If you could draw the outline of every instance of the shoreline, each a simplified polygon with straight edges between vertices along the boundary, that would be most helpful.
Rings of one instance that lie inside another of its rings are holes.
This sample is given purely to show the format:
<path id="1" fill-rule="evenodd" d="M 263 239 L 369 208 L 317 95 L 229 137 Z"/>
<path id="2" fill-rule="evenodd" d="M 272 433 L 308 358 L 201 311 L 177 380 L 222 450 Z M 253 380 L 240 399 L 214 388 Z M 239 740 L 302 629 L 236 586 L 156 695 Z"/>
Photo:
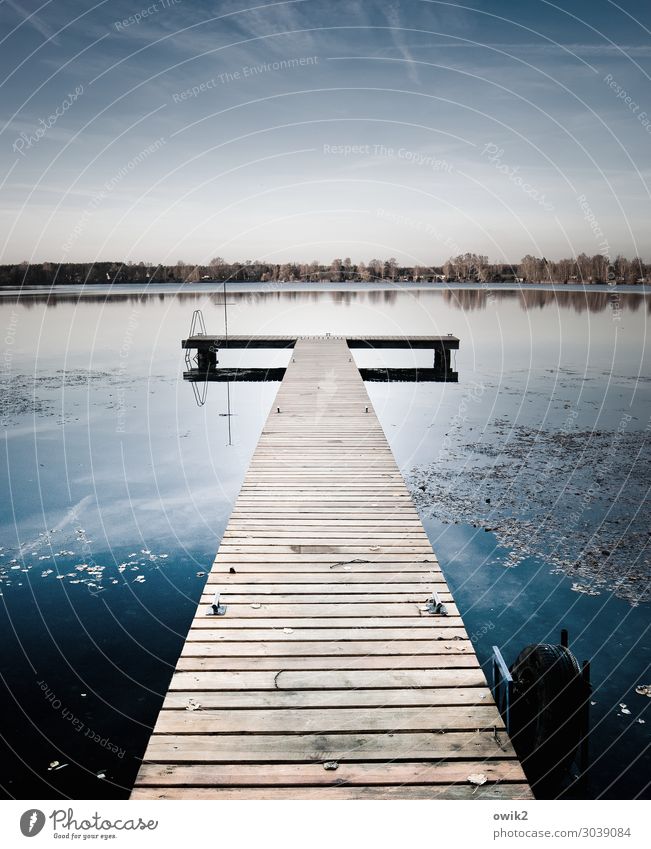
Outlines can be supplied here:
<path id="1" fill-rule="evenodd" d="M 637 293 L 645 295 L 651 293 L 651 286 L 647 284 L 619 284 L 615 286 L 604 284 L 527 283 L 522 284 L 506 283 L 485 284 L 472 282 L 466 283 L 426 283 L 406 281 L 396 282 L 385 281 L 365 282 L 301 282 L 222 281 L 214 280 L 201 283 L 128 283 L 68 284 L 33 286 L 28 288 L 0 287 L 0 297 L 35 297 L 47 295 L 75 294 L 82 296 L 101 294 L 200 294 L 222 293 L 225 285 L 230 293 L 253 293 L 270 294 L 278 292 L 339 292 L 412 291 L 440 292 L 453 291 L 485 291 L 485 293 L 542 291 L 555 292 L 582 292 Z"/>

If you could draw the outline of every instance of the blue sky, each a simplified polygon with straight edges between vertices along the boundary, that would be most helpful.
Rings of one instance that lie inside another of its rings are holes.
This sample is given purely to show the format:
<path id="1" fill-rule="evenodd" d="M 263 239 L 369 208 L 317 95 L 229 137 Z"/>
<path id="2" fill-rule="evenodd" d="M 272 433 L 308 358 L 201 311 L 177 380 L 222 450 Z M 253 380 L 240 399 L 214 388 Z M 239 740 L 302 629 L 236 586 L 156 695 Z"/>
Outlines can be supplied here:
<path id="1" fill-rule="evenodd" d="M 81 3 L 64 0 L 0 0 L 0 228 L 3 262 L 113 259 L 205 263 L 211 258 L 322 261 L 348 256 L 356 260 L 392 256 L 407 263 L 438 263 L 465 249 L 487 254 L 494 261 L 516 261 L 528 253 L 557 258 L 582 252 L 639 255 L 651 261 L 651 7 L 648 2 L 496 2 L 475 2 L 295 0 L 271 3 L 120 0 Z"/>

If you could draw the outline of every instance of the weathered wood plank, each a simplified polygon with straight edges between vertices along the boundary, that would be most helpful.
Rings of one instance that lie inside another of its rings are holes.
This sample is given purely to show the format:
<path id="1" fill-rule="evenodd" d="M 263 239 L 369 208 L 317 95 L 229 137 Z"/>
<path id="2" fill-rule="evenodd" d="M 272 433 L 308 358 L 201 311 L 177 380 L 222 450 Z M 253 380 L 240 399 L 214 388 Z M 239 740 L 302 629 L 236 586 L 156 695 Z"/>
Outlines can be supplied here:
<path id="1" fill-rule="evenodd" d="M 441 617 L 434 618 L 426 612 L 424 600 L 417 602 L 405 602 L 395 601 L 375 603 L 358 603 L 337 599 L 335 603 L 310 602 L 310 597 L 304 602 L 294 600 L 288 603 L 281 603 L 275 596 L 272 604 L 269 599 L 260 604 L 252 603 L 249 597 L 237 603 L 234 596 L 228 595 L 230 615 L 222 618 L 221 627 L 230 627 L 224 623 L 230 623 L 233 627 L 248 626 L 247 620 L 262 618 L 278 619 L 300 617 L 328 617 L 336 627 L 337 620 L 347 620 L 353 617 L 367 617 L 373 621 L 387 617 L 411 619 L 419 616 L 428 628 L 434 620 L 444 626 Z M 214 618 L 207 615 L 214 593 L 204 593 L 195 618 L 192 624 L 193 629 L 199 623 L 204 623 L 200 626 L 214 627 Z M 451 616 L 445 619 L 446 624 L 453 615 L 458 616 L 458 609 L 451 603 L 449 594 L 439 594 L 446 603 Z"/>
<path id="2" fill-rule="evenodd" d="M 409 602 L 413 603 L 412 613 L 424 610 L 427 600 L 431 595 L 431 591 L 409 592 L 380 592 L 352 593 L 348 592 L 323 594 L 305 589 L 291 592 L 262 593 L 252 587 L 247 591 L 235 592 L 230 588 L 223 585 L 207 584 L 200 604 L 208 605 L 214 596 L 215 590 L 220 589 L 225 601 L 230 604 L 267 605 L 270 610 L 275 605 L 291 604 L 300 605 L 304 604 L 341 605 L 343 615 L 349 615 L 344 611 L 347 605 L 358 605 L 362 603 L 372 605 L 384 605 L 395 604 L 396 608 Z M 452 599 L 450 593 L 437 590 L 440 598 L 446 603 Z"/>
<path id="3" fill-rule="evenodd" d="M 233 564 L 255 562 L 272 563 L 354 563 L 361 560 L 369 563 L 380 562 L 424 564 L 432 563 L 437 564 L 437 560 L 424 552 L 422 554 L 406 553 L 399 551 L 372 551 L 365 549 L 358 552 L 346 552 L 342 553 L 336 551 L 327 553 L 322 551 L 312 552 L 305 550 L 298 552 L 279 553 L 262 551 L 249 554 L 237 552 L 227 552 L 221 553 L 221 548 L 214 563 L 226 563 Z"/>
<path id="4" fill-rule="evenodd" d="M 465 630 L 458 619 L 455 626 L 445 628 L 431 627 L 426 631 L 419 629 L 368 629 L 360 626 L 341 629 L 316 629 L 304 628 L 296 630 L 288 626 L 265 629 L 192 629 L 188 636 L 188 642 L 233 642 L 246 643 L 255 642 L 265 643 L 269 642 L 294 643 L 313 642 L 326 643 L 334 641 L 341 643 L 353 643 L 356 647 L 371 641 L 379 641 L 392 644 L 397 642 L 416 641 L 420 644 L 425 640 L 468 639 Z M 223 617 L 210 617 L 212 622 Z"/>
<path id="5" fill-rule="evenodd" d="M 289 642 L 285 641 L 251 642 L 223 642 L 187 641 L 182 651 L 182 656 L 208 657 L 217 656 L 222 658 L 239 656 L 256 657 L 307 657 L 324 656 L 341 657 L 349 655 L 355 656 L 361 653 L 367 656 L 378 655 L 388 657 L 396 655 L 436 655 L 444 652 L 467 653 L 474 653 L 469 640 L 464 638 L 465 631 L 453 636 L 447 634 L 422 640 L 379 642 L 374 641 L 344 642 L 331 641 L 313 642 Z"/>
<path id="6" fill-rule="evenodd" d="M 182 692 L 199 690 L 208 693 L 215 691 L 222 693 L 226 691 L 269 690 L 276 692 L 290 691 L 295 694 L 302 690 L 319 691 L 332 689 L 341 692 L 359 693 L 367 689 L 383 692 L 393 689 L 400 689 L 403 697 L 418 692 L 419 688 L 437 688 L 434 692 L 441 693 L 441 698 L 450 698 L 443 690 L 450 688 L 486 688 L 486 680 L 479 666 L 472 668 L 409 669 L 355 670 L 321 670 L 317 671 L 297 670 L 230 672 L 174 672 L 168 692 L 178 691 Z"/>
<path id="7" fill-rule="evenodd" d="M 225 616 L 219 618 L 218 622 L 213 616 L 196 617 L 192 622 L 191 631 L 202 629 L 211 630 L 218 626 L 220 632 L 265 628 L 280 629 L 291 627 L 296 634 L 301 629 L 325 629 L 329 631 L 341 630 L 341 638 L 347 638 L 350 629 L 361 629 L 370 634 L 369 638 L 380 638 L 376 632 L 386 629 L 430 629 L 434 626 L 439 628 L 448 627 L 460 628 L 464 626 L 459 615 L 437 616 L 430 616 L 394 618 L 388 617 L 329 618 L 308 617 L 300 618 L 283 617 L 279 618 L 259 618 L 252 622 L 240 616 L 239 611 L 235 611 L 239 614 L 237 619 L 231 619 Z M 234 606 L 230 613 L 234 613 Z"/>
<path id="8" fill-rule="evenodd" d="M 506 734 L 480 731 L 467 732 L 453 731 L 441 733 L 435 731 L 431 732 L 326 734 L 197 734 L 191 735 L 153 734 L 143 760 L 147 762 L 192 763 L 300 762 L 351 761 L 439 760 L 515 758 L 515 754 Z"/>
<path id="9" fill-rule="evenodd" d="M 280 733 L 289 735 L 310 733 L 361 732 L 366 733 L 404 731 L 422 732 L 439 731 L 463 731 L 503 729 L 503 723 L 495 706 L 478 706 L 457 705 L 453 706 L 421 706 L 337 708 L 313 707 L 262 709 L 203 708 L 198 710 L 161 709 L 154 733 L 163 734 L 195 734 L 210 733 L 217 734 L 248 733 L 257 734 Z"/>
<path id="10" fill-rule="evenodd" d="M 267 764 L 262 770 L 259 765 L 241 764 L 228 765 L 206 764 L 187 766 L 175 764 L 165 765 L 153 763 L 143 765 L 139 781 L 143 786 L 182 787 L 225 787 L 298 786 L 415 785 L 442 785 L 460 783 L 468 784 L 468 775 L 483 774 L 489 783 L 522 783 L 526 780 L 518 761 L 506 760 L 501 761 L 484 761 L 425 763 L 341 763 L 336 770 L 325 770 L 321 764 Z"/>
<path id="11" fill-rule="evenodd" d="M 156 788 L 143 786 L 136 788 L 131 798 L 139 800 L 154 799 L 164 800 L 183 799 L 214 799 L 226 801 L 245 800 L 389 800 L 427 800 L 431 799 L 478 800 L 526 800 L 535 798 L 527 784 L 488 784 L 478 787 L 469 784 L 439 785 L 413 785 L 332 787 L 308 787 L 230 788 L 176 787 Z"/>
<path id="12" fill-rule="evenodd" d="M 378 580 L 382 581 L 385 574 L 392 575 L 403 575 L 405 570 L 414 575 L 430 574 L 437 577 L 442 574 L 438 563 L 411 563 L 374 562 L 357 558 L 352 562 L 348 563 L 344 561 L 337 564 L 327 563 L 279 563 L 259 562 L 239 564 L 235 567 L 235 572 L 230 572 L 231 567 L 220 562 L 214 563 L 213 575 L 237 574 L 242 575 L 268 574 L 273 576 L 293 574 L 310 576 L 319 575 L 330 575 L 333 570 L 351 575 L 370 574 L 378 576 Z M 362 581 L 368 580 L 363 577 Z"/>
<path id="13" fill-rule="evenodd" d="M 265 690 L 224 691 L 206 690 L 173 690 L 171 685 L 162 709 L 193 710 L 200 704 L 200 710 L 219 708 L 224 709 L 258 708 L 277 709 L 318 708 L 322 709 L 337 708 L 386 707 L 472 705 L 481 706 L 491 702 L 490 691 L 487 687 L 446 687 L 411 689 L 400 688 L 375 690 L 354 689 L 334 690 L 280 690 L 273 688 Z M 272 675 L 272 682 L 277 677 Z"/>
<path id="14" fill-rule="evenodd" d="M 220 584 L 237 592 L 237 586 L 252 586 L 257 593 L 264 587 L 280 585 L 291 590 L 296 586 L 316 585 L 316 592 L 331 591 L 332 581 L 324 582 L 331 575 L 304 573 L 245 573 L 241 571 L 232 574 L 219 564 L 209 577 L 206 585 Z M 336 587 L 345 587 L 353 591 L 367 591 L 372 591 L 374 587 L 387 591 L 394 587 L 406 588 L 401 591 L 411 591 L 415 586 L 417 591 L 427 592 L 430 586 L 440 585 L 447 586 L 441 573 L 425 570 L 421 572 L 357 573 L 342 570 L 336 582 Z"/>
<path id="15" fill-rule="evenodd" d="M 446 586 L 444 580 L 433 577 L 429 580 L 409 583 L 395 582 L 357 583 L 349 580 L 347 573 L 342 573 L 338 582 L 318 583 L 314 582 L 258 583 L 254 580 L 249 583 L 242 582 L 242 576 L 210 575 L 206 587 L 221 586 L 225 593 L 258 595 L 275 594 L 281 590 L 286 594 L 305 594 L 320 595 L 328 593 L 333 595 L 378 594 L 389 594 L 393 591 L 397 594 L 421 594 L 425 601 L 430 591 Z"/>
<path id="16" fill-rule="evenodd" d="M 422 656 L 411 654 L 384 656 L 322 656 L 272 657 L 260 656 L 224 657 L 220 656 L 206 657 L 180 656 L 176 669 L 180 671 L 239 670 L 273 670 L 277 672 L 283 670 L 356 670 L 365 669 L 384 670 L 407 669 L 426 669 L 430 670 L 456 668 L 479 668 L 479 663 L 473 651 L 462 652 L 445 650 L 443 642 L 438 644 L 441 650 L 441 654 L 427 654 Z"/>

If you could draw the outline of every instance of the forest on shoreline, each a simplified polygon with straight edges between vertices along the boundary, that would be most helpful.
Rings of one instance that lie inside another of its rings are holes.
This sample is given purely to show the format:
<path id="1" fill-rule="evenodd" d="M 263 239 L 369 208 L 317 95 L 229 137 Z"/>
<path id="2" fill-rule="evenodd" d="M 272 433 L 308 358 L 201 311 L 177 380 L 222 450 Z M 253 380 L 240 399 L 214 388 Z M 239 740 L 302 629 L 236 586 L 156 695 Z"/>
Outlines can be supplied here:
<path id="1" fill-rule="evenodd" d="M 180 260 L 171 265 L 143 262 L 27 263 L 0 265 L 0 286 L 16 288 L 36 286 L 136 283 L 195 283 L 203 281 L 272 282 L 433 282 L 519 283 L 644 284 L 651 280 L 651 263 L 646 263 L 639 257 L 630 260 L 620 255 L 613 259 L 600 254 L 589 256 L 583 253 L 573 258 L 554 261 L 527 255 L 516 264 L 491 263 L 486 256 L 468 253 L 449 258 L 442 266 L 402 266 L 393 258 L 354 262 L 349 258 L 336 258 L 328 265 L 315 260 L 309 263 L 272 263 L 255 260 L 231 263 L 218 256 L 206 264 L 193 264 Z"/>

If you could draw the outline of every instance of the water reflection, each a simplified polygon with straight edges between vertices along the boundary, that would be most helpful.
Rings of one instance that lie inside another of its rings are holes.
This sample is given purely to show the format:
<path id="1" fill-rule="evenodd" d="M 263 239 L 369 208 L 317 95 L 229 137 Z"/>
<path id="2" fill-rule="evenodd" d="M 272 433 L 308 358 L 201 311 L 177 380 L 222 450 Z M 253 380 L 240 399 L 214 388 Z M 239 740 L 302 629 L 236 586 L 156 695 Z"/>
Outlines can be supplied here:
<path id="1" fill-rule="evenodd" d="M 604 312 L 618 303 L 631 313 L 643 308 L 651 315 L 651 299 L 648 294 L 640 291 L 625 291 L 620 288 L 585 288 L 580 291 L 534 287 L 515 289 L 492 288 L 488 286 L 479 288 L 447 287 L 440 286 L 435 289 L 399 288 L 324 291 L 309 287 L 268 290 L 263 284 L 229 284 L 229 296 L 245 304 L 272 303 L 304 303 L 317 304 L 327 297 L 334 306 L 346 306 L 361 303 L 392 305 L 406 295 L 417 300 L 440 299 L 449 307 L 463 311 L 485 310 L 499 303 L 515 302 L 525 311 L 554 306 L 580 314 Z M 27 310 L 45 302 L 49 307 L 76 302 L 96 304 L 111 302 L 116 303 L 143 304 L 153 302 L 162 303 L 171 298 L 181 305 L 209 301 L 216 307 L 223 305 L 219 294 L 193 285 L 183 292 L 149 292 L 145 289 L 137 292 L 122 292 L 115 288 L 96 294 L 86 289 L 81 292 L 54 291 L 50 293 L 37 292 L 19 295 L 0 291 L 1 304 L 20 304 Z"/>

